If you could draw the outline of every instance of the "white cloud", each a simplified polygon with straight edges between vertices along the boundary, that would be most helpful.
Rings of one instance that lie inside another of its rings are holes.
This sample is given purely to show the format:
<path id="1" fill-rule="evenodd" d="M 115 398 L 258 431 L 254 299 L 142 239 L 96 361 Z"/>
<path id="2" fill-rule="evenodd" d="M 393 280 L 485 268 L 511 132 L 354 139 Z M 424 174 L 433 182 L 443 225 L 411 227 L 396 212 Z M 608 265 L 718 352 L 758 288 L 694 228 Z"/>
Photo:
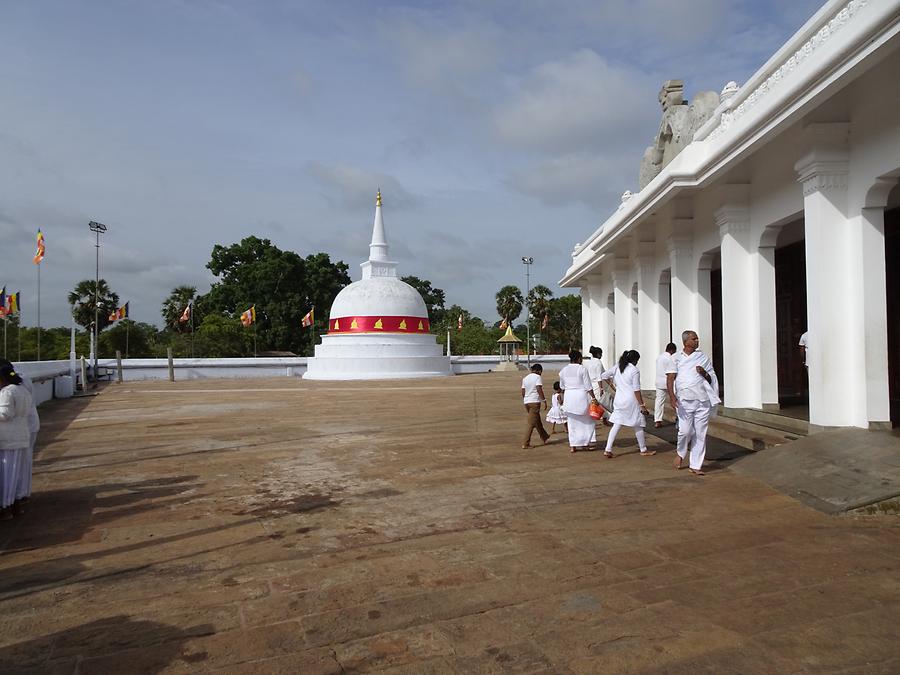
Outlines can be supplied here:
<path id="1" fill-rule="evenodd" d="M 519 82 L 509 100 L 499 106 L 494 115 L 493 124 L 499 138 L 513 146 L 552 153 L 571 152 L 588 148 L 599 149 L 628 142 L 643 130 L 651 130 L 654 123 L 654 94 L 659 85 L 640 72 L 625 67 L 613 65 L 591 50 L 582 49 L 563 59 L 541 64 Z"/>
<path id="2" fill-rule="evenodd" d="M 324 189 L 324 196 L 334 205 L 352 210 L 374 205 L 375 190 L 381 189 L 385 199 L 394 208 L 404 208 L 415 204 L 416 200 L 401 184 L 396 178 L 388 174 L 341 163 L 327 164 L 315 161 L 308 163 L 306 169 L 308 174 L 317 180 Z"/>

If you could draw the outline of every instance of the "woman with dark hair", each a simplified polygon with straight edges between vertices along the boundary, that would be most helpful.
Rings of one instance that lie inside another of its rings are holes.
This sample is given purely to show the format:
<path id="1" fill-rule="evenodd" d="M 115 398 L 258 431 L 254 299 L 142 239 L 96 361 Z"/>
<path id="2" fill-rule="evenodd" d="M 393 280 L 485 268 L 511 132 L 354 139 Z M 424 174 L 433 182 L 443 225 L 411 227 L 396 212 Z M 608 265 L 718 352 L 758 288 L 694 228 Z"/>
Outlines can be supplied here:
<path id="1" fill-rule="evenodd" d="M 582 364 L 582 353 L 578 350 L 572 350 L 569 354 L 570 363 L 559 371 L 559 381 L 563 397 L 563 412 L 566 414 L 570 451 L 575 452 L 581 449 L 585 449 L 596 440 L 595 423 L 588 413 L 588 409 L 593 397 L 593 389 L 587 369 Z"/>
<path id="2" fill-rule="evenodd" d="M 27 450 L 30 438 L 28 424 L 28 417 L 33 404 L 31 396 L 22 384 L 22 380 L 10 363 L 0 365 L 0 519 L 7 520 L 13 517 L 13 508 L 16 504 L 16 492 L 19 470 L 19 463 Z"/>
<path id="3" fill-rule="evenodd" d="M 635 350 L 627 350 L 621 356 L 617 366 L 605 371 L 602 379 L 614 381 L 616 392 L 614 400 L 614 411 L 610 417 L 613 426 L 609 434 L 604 454 L 608 459 L 613 457 L 613 443 L 620 429 L 624 426 L 633 427 L 639 447 L 641 456 L 653 456 L 656 452 L 647 450 L 644 431 L 645 418 L 649 413 L 642 399 L 640 379 L 640 371 L 636 367 L 641 355 Z"/>

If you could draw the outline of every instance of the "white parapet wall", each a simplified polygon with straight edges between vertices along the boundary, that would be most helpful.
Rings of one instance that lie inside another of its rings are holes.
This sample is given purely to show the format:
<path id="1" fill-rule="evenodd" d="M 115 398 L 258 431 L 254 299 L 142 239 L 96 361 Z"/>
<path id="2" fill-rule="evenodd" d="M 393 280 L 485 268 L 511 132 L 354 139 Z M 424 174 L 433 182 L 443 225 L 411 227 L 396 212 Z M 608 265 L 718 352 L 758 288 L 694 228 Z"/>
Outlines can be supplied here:
<path id="1" fill-rule="evenodd" d="M 178 358 L 173 360 L 175 380 L 218 378 L 254 378 L 301 377 L 307 370 L 307 357 L 287 357 L 267 358 L 224 358 L 218 359 L 196 358 Z M 66 381 L 70 376 L 70 361 L 21 362 L 15 364 L 16 370 L 27 375 L 33 380 L 36 402 L 40 404 L 51 399 L 67 397 L 73 388 L 72 381 Z M 150 359 L 128 359 L 122 361 L 122 381 L 167 380 L 169 376 L 168 360 L 164 358 Z M 500 358 L 496 355 L 451 356 L 452 372 L 456 375 L 493 372 L 497 368 Z M 546 370 L 557 370 L 569 362 L 567 355 L 539 355 L 530 357 L 533 363 L 541 363 Z M 117 381 L 117 363 L 115 359 L 98 359 L 98 370 L 103 380 Z M 80 384 L 80 371 L 76 371 L 74 385 Z M 521 356 L 519 364 L 524 371 L 526 358 Z"/>

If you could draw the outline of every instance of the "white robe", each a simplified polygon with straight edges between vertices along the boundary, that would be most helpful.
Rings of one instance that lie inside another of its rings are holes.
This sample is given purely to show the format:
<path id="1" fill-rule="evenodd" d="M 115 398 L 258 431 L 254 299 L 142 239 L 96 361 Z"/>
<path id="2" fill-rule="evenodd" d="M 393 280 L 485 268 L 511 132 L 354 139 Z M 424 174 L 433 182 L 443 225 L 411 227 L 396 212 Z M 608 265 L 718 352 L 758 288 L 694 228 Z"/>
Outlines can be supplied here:
<path id="1" fill-rule="evenodd" d="M 640 407 L 634 393 L 641 390 L 639 369 L 634 364 L 628 364 L 623 373 L 617 365 L 603 373 L 602 379 L 606 380 L 613 379 L 616 389 L 614 401 L 614 411 L 610 417 L 610 423 L 637 428 L 643 428 L 645 424 L 645 416 L 641 414 Z"/>
<path id="2" fill-rule="evenodd" d="M 563 391 L 563 409 L 567 419 L 569 442 L 570 446 L 575 448 L 588 446 L 595 438 L 595 423 L 588 413 L 588 409 L 593 393 L 593 389 L 587 369 L 583 365 L 571 363 L 560 370 L 559 376 L 560 386 Z"/>

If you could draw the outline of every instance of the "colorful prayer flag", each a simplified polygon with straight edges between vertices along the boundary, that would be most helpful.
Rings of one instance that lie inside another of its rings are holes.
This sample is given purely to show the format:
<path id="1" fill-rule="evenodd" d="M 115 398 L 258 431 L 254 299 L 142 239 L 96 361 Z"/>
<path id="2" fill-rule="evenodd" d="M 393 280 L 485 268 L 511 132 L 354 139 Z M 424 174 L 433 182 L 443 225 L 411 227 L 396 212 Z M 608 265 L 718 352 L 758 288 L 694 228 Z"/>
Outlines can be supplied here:
<path id="1" fill-rule="evenodd" d="M 116 321 L 118 318 L 118 314 L 117 310 L 112 311 L 108 316 L 108 321 L 112 323 Z"/>
<path id="2" fill-rule="evenodd" d="M 40 228 L 37 233 L 37 250 L 35 255 L 33 259 L 34 264 L 40 264 L 43 259 L 45 255 L 45 247 L 44 236 Z"/>
<path id="3" fill-rule="evenodd" d="M 117 310 L 117 318 L 120 319 L 128 318 L 129 314 L 129 302 L 127 302 Z"/>
<path id="4" fill-rule="evenodd" d="M 6 316 L 6 288 L 4 285 L 0 291 L 0 316 Z"/>
<path id="5" fill-rule="evenodd" d="M 20 313 L 20 299 L 21 293 L 16 291 L 16 293 L 7 295 L 6 306 L 6 313 L 9 315 L 16 314 Z"/>
<path id="6" fill-rule="evenodd" d="M 302 318 L 301 323 L 302 327 L 308 327 L 313 325 L 314 321 L 314 307 Z"/>
<path id="7" fill-rule="evenodd" d="M 503 318 L 500 324 L 499 328 L 502 330 L 506 330 L 508 326 L 508 322 L 506 318 Z"/>
<path id="8" fill-rule="evenodd" d="M 191 317 L 192 305 L 189 303 L 185 308 L 181 316 L 178 320 L 178 322 L 183 323 L 189 321 Z"/>
<path id="9" fill-rule="evenodd" d="M 543 321 L 541 326 L 541 330 L 543 330 L 547 328 L 549 322 L 549 318 L 548 314 L 544 314 Z"/>
<path id="10" fill-rule="evenodd" d="M 241 314 L 240 320 L 244 327 L 248 327 L 254 323 L 256 319 L 255 305 L 250 308 Z"/>

